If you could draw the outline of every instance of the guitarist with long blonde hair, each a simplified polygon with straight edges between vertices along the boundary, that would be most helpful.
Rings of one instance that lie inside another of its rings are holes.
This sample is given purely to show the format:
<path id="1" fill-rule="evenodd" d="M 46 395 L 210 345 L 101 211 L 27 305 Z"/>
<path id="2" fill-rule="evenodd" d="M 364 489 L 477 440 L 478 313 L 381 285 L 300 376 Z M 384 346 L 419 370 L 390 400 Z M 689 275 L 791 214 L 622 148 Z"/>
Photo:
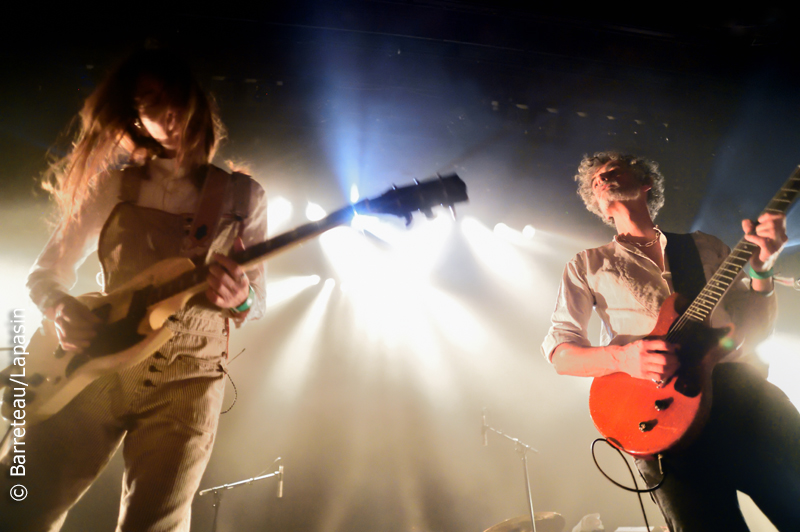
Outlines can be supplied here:
<path id="1" fill-rule="evenodd" d="M 649 486 L 655 486 L 665 472 L 664 483 L 652 493 L 672 531 L 747 531 L 747 527 L 738 506 L 736 490 L 747 493 L 781 531 L 798 530 L 800 514 L 800 414 L 783 393 L 741 360 L 743 351 L 751 349 L 771 332 L 777 310 L 771 269 L 787 240 L 784 214 L 765 211 L 755 223 L 747 219 L 742 222 L 746 243 L 754 244 L 751 259 L 743 266 L 748 275 L 731 276 L 731 285 L 711 317 L 712 324 L 734 323 L 732 338 L 726 338 L 727 348 L 712 348 L 696 364 L 680 354 L 691 348 L 659 335 L 649 336 L 657 327 L 662 306 L 681 280 L 699 276 L 710 280 L 731 251 L 715 237 L 699 232 L 666 236 L 653 222 L 664 201 L 664 180 L 655 163 L 639 157 L 609 152 L 584 157 L 575 178 L 585 205 L 618 233 L 610 244 L 580 252 L 565 268 L 549 332 L 541 349 L 559 374 L 593 377 L 597 380 L 620 376 L 622 381 L 652 389 L 654 401 L 646 406 L 644 417 L 630 426 L 631 435 L 646 440 L 672 421 L 667 415 L 682 401 L 702 397 L 711 397 L 710 411 L 696 434 L 653 456 L 632 452 L 613 435 L 608 440 L 637 457 L 637 465 Z M 619 393 L 602 406 L 591 405 L 596 426 L 595 408 L 634 410 L 626 394 Z M 588 322 L 594 309 L 602 322 L 600 344 L 593 345 L 588 336 Z M 693 368 L 708 369 L 711 390 L 702 395 Z M 670 256 L 669 241 L 689 243 Z"/>
<path id="2" fill-rule="evenodd" d="M 263 265 L 246 272 L 226 254 L 266 239 L 266 198 L 260 185 L 243 174 L 230 175 L 210 165 L 224 132 L 215 105 L 182 62 L 163 50 L 140 50 L 121 62 L 88 97 L 80 113 L 79 129 L 71 152 L 53 165 L 45 181 L 60 211 L 60 222 L 28 276 L 31 297 L 54 326 L 61 351 L 76 358 L 94 342 L 103 318 L 67 292 L 75 284 L 77 268 L 96 249 L 103 269 L 104 292 L 112 291 L 166 258 L 183 257 L 199 265 L 210 263 L 206 289 L 164 323 L 172 336 L 144 361 L 96 379 L 55 414 L 37 424 L 24 426 L 26 500 L 15 502 L 8 495 L 10 486 L 21 480 L 7 474 L 18 463 L 9 451 L 3 458 L 0 503 L 0 530 L 59 530 L 69 510 L 96 479 L 121 444 L 125 462 L 118 530 L 188 531 L 192 499 L 210 457 L 223 398 L 230 322 L 238 326 L 263 314 L 265 297 Z"/>

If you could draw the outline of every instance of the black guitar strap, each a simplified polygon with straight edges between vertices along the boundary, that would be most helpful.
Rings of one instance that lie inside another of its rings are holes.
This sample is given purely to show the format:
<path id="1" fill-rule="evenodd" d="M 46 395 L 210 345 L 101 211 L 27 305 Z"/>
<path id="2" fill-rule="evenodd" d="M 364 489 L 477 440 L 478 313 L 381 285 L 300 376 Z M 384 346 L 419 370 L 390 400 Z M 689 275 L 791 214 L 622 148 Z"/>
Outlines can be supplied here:
<path id="1" fill-rule="evenodd" d="M 683 295 L 691 301 L 697 296 L 706 284 L 706 279 L 698 249 L 691 234 L 678 234 L 664 232 L 667 239 L 666 253 L 672 275 L 672 280 L 674 291 Z"/>

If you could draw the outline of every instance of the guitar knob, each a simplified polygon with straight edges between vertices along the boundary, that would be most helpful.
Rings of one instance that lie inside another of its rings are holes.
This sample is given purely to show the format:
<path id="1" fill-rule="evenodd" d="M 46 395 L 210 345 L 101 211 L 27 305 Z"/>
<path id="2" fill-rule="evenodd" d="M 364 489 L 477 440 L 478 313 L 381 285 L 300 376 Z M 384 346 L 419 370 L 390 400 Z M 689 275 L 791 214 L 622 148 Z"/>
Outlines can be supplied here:
<path id="1" fill-rule="evenodd" d="M 674 399 L 670 397 L 670 398 L 661 399 L 655 401 L 655 409 L 660 412 L 661 411 L 666 410 L 672 404 L 673 400 Z"/>
<path id="2" fill-rule="evenodd" d="M 648 432 L 652 430 L 656 425 L 657 424 L 657 420 L 650 420 L 648 421 L 644 421 L 639 423 L 639 430 L 642 432 Z"/>

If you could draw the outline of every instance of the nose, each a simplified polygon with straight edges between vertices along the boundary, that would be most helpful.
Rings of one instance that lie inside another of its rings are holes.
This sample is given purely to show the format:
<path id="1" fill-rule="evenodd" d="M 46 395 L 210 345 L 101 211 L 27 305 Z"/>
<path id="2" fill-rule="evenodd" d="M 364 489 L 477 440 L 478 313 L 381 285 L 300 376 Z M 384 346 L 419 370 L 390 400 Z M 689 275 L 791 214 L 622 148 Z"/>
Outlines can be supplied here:
<path id="1" fill-rule="evenodd" d="M 176 114 L 174 110 L 168 110 L 165 116 L 165 125 L 166 125 L 165 129 L 168 131 L 172 131 L 176 125 L 177 119 Z"/>

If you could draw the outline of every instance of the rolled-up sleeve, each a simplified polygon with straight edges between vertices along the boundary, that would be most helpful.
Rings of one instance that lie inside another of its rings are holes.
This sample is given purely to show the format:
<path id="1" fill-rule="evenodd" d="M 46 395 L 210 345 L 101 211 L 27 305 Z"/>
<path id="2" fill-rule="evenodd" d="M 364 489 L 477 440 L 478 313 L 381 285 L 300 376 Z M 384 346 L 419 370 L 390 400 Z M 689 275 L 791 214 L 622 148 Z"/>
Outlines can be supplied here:
<path id="1" fill-rule="evenodd" d="M 267 196 L 262 186 L 254 180 L 250 179 L 250 213 L 244 221 L 241 236 L 244 246 L 248 248 L 266 241 L 268 227 L 267 218 Z M 261 318 L 265 314 L 266 306 L 266 263 L 262 262 L 246 272 L 254 294 L 254 299 L 249 312 L 243 317 L 232 315 L 234 323 L 238 327 L 247 322 Z"/>
<path id="2" fill-rule="evenodd" d="M 77 271 L 89 255 L 97 249 L 99 235 L 106 219 L 118 201 L 120 178 L 117 173 L 111 173 L 103 181 L 98 190 L 85 201 L 77 217 L 69 223 L 63 220 L 53 233 L 31 269 L 26 283 L 32 300 L 42 312 L 53 305 L 54 300 L 66 293 L 74 286 L 77 280 Z"/>
<path id="3" fill-rule="evenodd" d="M 543 355 L 550 361 L 554 350 L 558 345 L 568 342 L 590 347 L 591 343 L 588 338 L 588 325 L 595 302 L 594 297 L 586 279 L 586 263 L 582 252 L 568 263 L 565 267 L 557 298 L 556 305 L 551 320 L 551 327 L 541 347 Z"/>

